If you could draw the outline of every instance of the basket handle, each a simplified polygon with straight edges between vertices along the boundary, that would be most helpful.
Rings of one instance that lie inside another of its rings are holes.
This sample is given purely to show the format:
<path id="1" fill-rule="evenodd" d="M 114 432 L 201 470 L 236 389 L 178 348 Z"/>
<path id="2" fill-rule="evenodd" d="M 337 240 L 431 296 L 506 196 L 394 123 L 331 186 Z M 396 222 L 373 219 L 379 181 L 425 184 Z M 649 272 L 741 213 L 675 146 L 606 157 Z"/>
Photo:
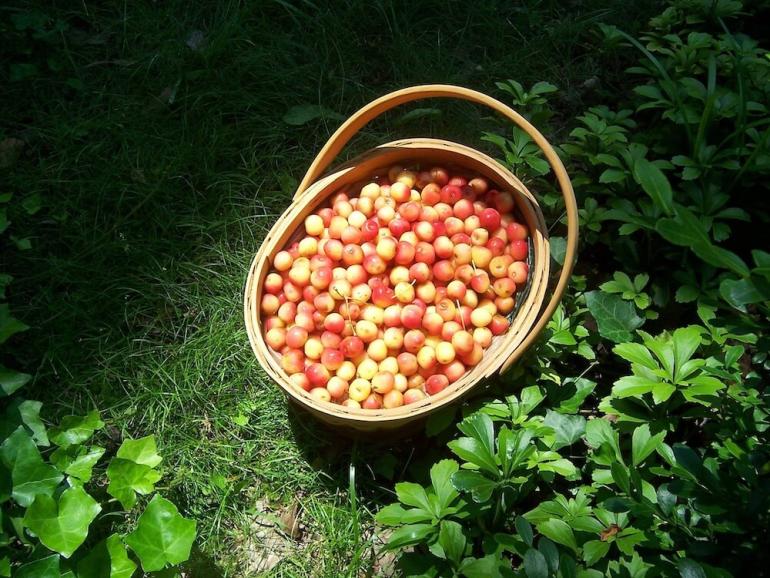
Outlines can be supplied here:
<path id="1" fill-rule="evenodd" d="M 523 352 L 537 337 L 551 318 L 563 294 L 572 271 L 576 253 L 578 237 L 578 210 L 573 188 L 563 163 L 545 137 L 525 118 L 503 103 L 480 92 L 452 85 L 421 85 L 394 91 L 373 101 L 356 112 L 338 128 L 316 157 L 301 182 L 295 195 L 295 200 L 321 175 L 355 134 L 376 117 L 401 104 L 429 98 L 456 98 L 484 105 L 502 114 L 527 133 L 542 151 L 555 174 L 565 202 L 568 229 L 564 264 L 553 294 L 534 327 L 516 350 Z M 501 366 L 500 373 L 506 371 L 519 355 L 514 351 Z"/>

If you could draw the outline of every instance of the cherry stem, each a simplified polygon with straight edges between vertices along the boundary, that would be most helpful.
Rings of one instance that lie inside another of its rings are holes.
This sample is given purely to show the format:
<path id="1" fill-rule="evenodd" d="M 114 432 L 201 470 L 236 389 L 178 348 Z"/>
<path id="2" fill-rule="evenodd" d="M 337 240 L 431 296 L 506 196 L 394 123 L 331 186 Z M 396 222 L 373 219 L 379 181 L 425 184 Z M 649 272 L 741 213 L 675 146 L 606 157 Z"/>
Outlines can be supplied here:
<path id="1" fill-rule="evenodd" d="M 458 310 L 460 314 L 460 317 L 464 332 L 465 331 L 467 331 L 463 316 L 459 299 L 456 299 L 456 302 Z"/>

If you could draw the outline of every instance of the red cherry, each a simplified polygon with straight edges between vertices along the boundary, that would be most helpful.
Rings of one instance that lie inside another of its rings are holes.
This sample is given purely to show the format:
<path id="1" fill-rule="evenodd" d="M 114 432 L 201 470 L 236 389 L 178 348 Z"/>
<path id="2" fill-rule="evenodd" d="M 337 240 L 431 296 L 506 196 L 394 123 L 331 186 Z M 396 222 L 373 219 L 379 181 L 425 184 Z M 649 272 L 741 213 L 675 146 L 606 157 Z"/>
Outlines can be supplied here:
<path id="1" fill-rule="evenodd" d="M 340 345 L 340 350 L 346 358 L 354 358 L 360 355 L 364 350 L 364 343 L 358 336 L 350 336 L 343 339 Z"/>
<path id="2" fill-rule="evenodd" d="M 363 241 L 370 241 L 376 237 L 380 228 L 378 223 L 375 218 L 371 218 L 364 222 L 361 231 Z"/>
<path id="3" fill-rule="evenodd" d="M 510 253 L 514 260 L 519 261 L 523 261 L 527 259 L 528 253 L 528 244 L 526 240 L 513 240 L 510 245 Z"/>
<path id="4" fill-rule="evenodd" d="M 459 201 L 463 197 L 462 190 L 459 186 L 452 184 L 448 184 L 441 189 L 441 202 L 446 203 L 452 206 Z"/>
<path id="5" fill-rule="evenodd" d="M 479 219 L 482 227 L 486 228 L 491 234 L 500 227 L 501 219 L 500 213 L 495 209 L 491 208 L 482 209 Z"/>

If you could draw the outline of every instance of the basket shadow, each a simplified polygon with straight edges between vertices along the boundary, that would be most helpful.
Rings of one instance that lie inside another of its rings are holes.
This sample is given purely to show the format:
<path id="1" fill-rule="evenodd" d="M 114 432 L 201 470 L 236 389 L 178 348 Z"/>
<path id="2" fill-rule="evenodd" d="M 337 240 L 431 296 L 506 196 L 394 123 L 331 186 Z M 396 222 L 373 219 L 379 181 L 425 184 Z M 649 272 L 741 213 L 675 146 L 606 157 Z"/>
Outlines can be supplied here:
<path id="1" fill-rule="evenodd" d="M 322 422 L 296 403 L 287 403 L 288 419 L 293 439 L 303 458 L 308 465 L 319 473 L 319 480 L 328 490 L 334 492 L 351 490 L 351 481 L 355 482 L 356 497 L 373 510 L 394 500 L 393 483 L 407 478 L 412 481 L 427 482 L 429 478 L 429 468 L 438 459 L 449 456 L 446 444 L 453 431 L 454 418 L 450 417 L 445 430 L 434 436 L 426 435 L 426 419 L 413 422 L 406 427 L 397 430 L 360 432 L 331 426 Z M 459 406 L 454 406 L 452 410 L 459 411 Z"/>

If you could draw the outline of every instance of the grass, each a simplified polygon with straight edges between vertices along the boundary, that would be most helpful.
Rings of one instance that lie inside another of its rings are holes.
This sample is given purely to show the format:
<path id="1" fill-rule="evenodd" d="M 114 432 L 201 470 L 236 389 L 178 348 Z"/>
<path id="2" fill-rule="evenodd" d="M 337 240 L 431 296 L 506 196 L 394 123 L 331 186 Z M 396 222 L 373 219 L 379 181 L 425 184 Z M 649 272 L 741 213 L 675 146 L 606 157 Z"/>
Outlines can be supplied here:
<path id="1" fill-rule="evenodd" d="M 20 196 L 42 198 L 42 210 L 32 217 L 15 216 L 14 230 L 28 235 L 33 245 L 29 251 L 3 251 L 4 266 L 16 277 L 11 296 L 15 312 L 33 328 L 15 341 L 15 354 L 36 377 L 30 394 L 48 402 L 48 418 L 96 407 L 122 435 L 156 434 L 166 462 L 165 488 L 199 521 L 200 535 L 192 576 L 242 575 L 254 520 L 266 502 L 274 512 L 297 503 L 307 539 L 271 571 L 274 576 L 358 576 L 372 569 L 370 510 L 388 496 L 393 481 L 428 459 L 436 447 L 426 441 L 342 442 L 288 409 L 283 398 L 252 357 L 242 322 L 242 289 L 248 265 L 266 231 L 288 203 L 295 184 L 337 123 L 318 121 L 297 128 L 282 122 L 283 113 L 296 104 L 319 104 L 344 116 L 388 90 L 421 82 L 457 83 L 498 95 L 493 82 L 514 77 L 525 85 L 541 79 L 558 84 L 563 114 L 579 111 L 593 96 L 584 83 L 605 71 L 590 46 L 590 31 L 597 21 L 628 23 L 626 3 L 531 1 L 518 5 L 494 2 L 321 2 L 276 0 L 267 2 L 72 4 L 5 7 L 0 13 L 4 62 L 33 64 L 38 70 L 5 89 L 0 138 L 20 137 L 27 145 L 16 165 L 3 173 L 6 189 Z M 402 110 L 368 128 L 350 148 L 350 155 L 389 138 L 432 133 L 478 146 L 481 129 L 498 123 L 469 104 L 440 103 L 441 115 L 399 125 Z M 48 17 L 42 34 L 20 29 L 10 18 L 39 12 Z M 68 24 L 63 32 L 50 32 L 56 19 Z M 640 24 L 651 7 L 638 7 Z"/>

